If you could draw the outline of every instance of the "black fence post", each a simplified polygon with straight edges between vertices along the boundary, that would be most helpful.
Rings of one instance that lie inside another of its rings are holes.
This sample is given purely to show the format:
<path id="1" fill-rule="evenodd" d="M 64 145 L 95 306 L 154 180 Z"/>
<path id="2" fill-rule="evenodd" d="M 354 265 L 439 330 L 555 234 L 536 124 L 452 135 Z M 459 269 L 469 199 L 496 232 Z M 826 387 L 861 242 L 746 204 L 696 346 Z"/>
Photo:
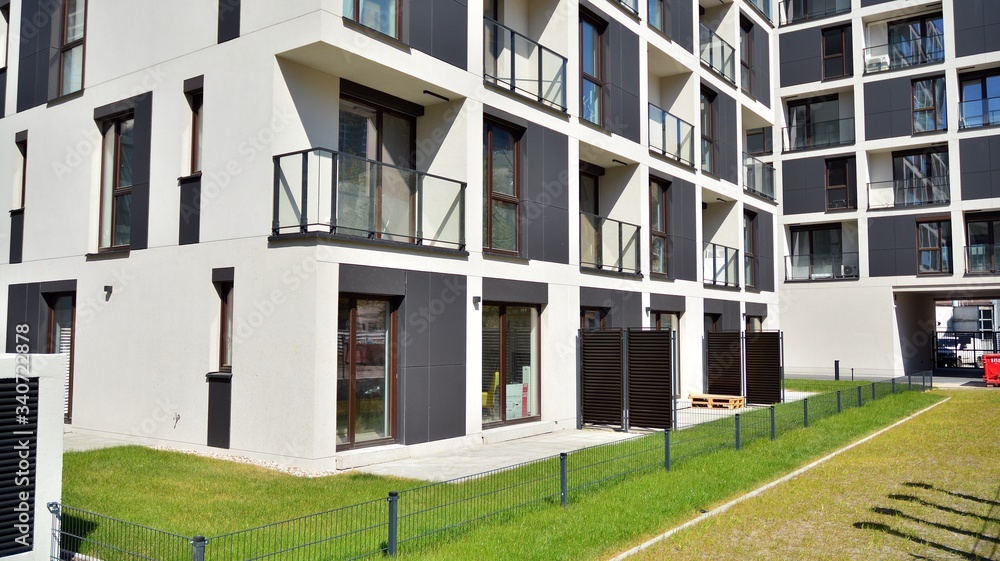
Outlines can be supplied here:
<path id="1" fill-rule="evenodd" d="M 872 382 L 871 388 L 872 392 L 872 400 L 876 400 L 877 398 L 876 387 L 876 383 Z"/>
<path id="2" fill-rule="evenodd" d="M 809 428 L 809 417 L 808 398 L 804 398 L 803 401 L 804 428 Z"/>
<path id="3" fill-rule="evenodd" d="M 671 465 L 672 461 L 671 454 L 671 431 L 667 429 L 664 433 L 664 459 L 665 467 L 666 471 L 671 471 Z"/>
<path id="4" fill-rule="evenodd" d="M 568 506 L 568 454 L 564 452 L 559 455 L 560 461 L 560 488 L 561 506 Z"/>
<path id="5" fill-rule="evenodd" d="M 775 408 L 774 404 L 769 407 L 770 419 L 770 438 L 773 442 L 776 438 L 776 427 Z"/>
<path id="6" fill-rule="evenodd" d="M 896 379 L 894 378 L 892 379 L 891 380 L 891 391 L 893 395 L 896 393 Z"/>
<path id="7" fill-rule="evenodd" d="M 840 363 L 839 359 L 834 361 L 834 373 L 835 381 L 839 381 L 840 379 Z"/>
<path id="8" fill-rule="evenodd" d="M 926 391 L 925 382 L 925 378 L 926 376 L 924 372 L 921 372 L 921 390 L 922 392 Z"/>
<path id="9" fill-rule="evenodd" d="M 388 498 L 389 509 L 388 510 L 388 529 L 387 552 L 388 556 L 394 556 L 397 554 L 398 532 L 398 492 L 390 492 Z"/>
<path id="10" fill-rule="evenodd" d="M 836 390 L 837 404 L 837 411 L 838 413 L 842 413 L 843 409 L 842 404 L 842 394 L 840 390 Z"/>
<path id="11" fill-rule="evenodd" d="M 205 557 L 205 551 L 207 540 L 204 536 L 196 536 L 191 540 L 192 548 L 192 561 L 204 561 Z"/>
<path id="12" fill-rule="evenodd" d="M 862 407 L 863 405 L 862 386 L 857 386 L 857 390 L 858 404 L 859 407 Z"/>
<path id="13" fill-rule="evenodd" d="M 741 450 L 741 418 L 738 412 L 735 416 L 735 440 L 736 450 L 739 451 Z"/>
<path id="14" fill-rule="evenodd" d="M 852 366 L 851 371 L 851 380 L 853 383 L 854 379 L 854 369 Z"/>

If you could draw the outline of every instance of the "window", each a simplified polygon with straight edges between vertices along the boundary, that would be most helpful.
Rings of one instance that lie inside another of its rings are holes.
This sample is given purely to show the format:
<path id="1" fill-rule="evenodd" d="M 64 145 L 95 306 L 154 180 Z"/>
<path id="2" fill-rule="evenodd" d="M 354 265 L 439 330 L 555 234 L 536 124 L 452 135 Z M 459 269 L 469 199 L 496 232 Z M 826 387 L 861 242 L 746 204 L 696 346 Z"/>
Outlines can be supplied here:
<path id="1" fill-rule="evenodd" d="M 84 50 L 85 17 L 86 5 L 85 0 L 65 0 L 62 17 L 62 28 L 60 52 L 60 77 L 59 88 L 60 96 L 76 92 L 82 90 L 83 84 Z"/>
<path id="2" fill-rule="evenodd" d="M 711 333 L 719 331 L 721 316 L 720 314 L 704 314 L 704 325 L 705 333 Z"/>
<path id="3" fill-rule="evenodd" d="M 484 304 L 482 315 L 483 346 L 482 361 L 482 420 L 484 425 L 493 425 L 531 419 L 539 417 L 539 311 L 535 307 L 504 304 Z"/>
<path id="4" fill-rule="evenodd" d="M 219 370 L 223 372 L 232 372 L 232 364 L 233 316 L 233 307 L 234 291 L 232 282 L 220 282 L 219 289 L 221 303 L 220 326 L 220 347 Z"/>
<path id="5" fill-rule="evenodd" d="M 750 212 L 744 212 L 743 229 L 744 263 L 745 284 L 749 289 L 756 286 L 757 263 L 755 258 L 757 241 L 756 238 L 756 223 L 757 215 Z"/>
<path id="6" fill-rule="evenodd" d="M 752 25 L 746 18 L 740 17 L 740 52 L 741 74 L 741 89 L 749 94 L 751 87 L 751 75 L 750 70 L 752 66 L 752 54 L 753 50 L 752 39 Z"/>
<path id="7" fill-rule="evenodd" d="M 6 68 L 8 64 L 8 51 L 9 35 L 10 13 L 10 6 L 8 4 L 0 8 L 0 16 L 3 16 L 0 20 L 0 51 L 3 51 L 0 55 L 0 63 L 2 63 L 3 68 Z"/>
<path id="8" fill-rule="evenodd" d="M 961 95 L 960 112 L 960 128 L 973 128 L 1000 124 L 1000 73 L 986 76 L 968 77 L 964 76 L 960 77 L 960 91 Z"/>
<path id="9" fill-rule="evenodd" d="M 853 133 L 853 122 L 846 122 L 842 124 L 845 130 L 841 131 L 842 123 L 839 118 L 839 100 L 837 95 L 812 98 L 788 103 L 788 135 L 789 149 L 796 150 L 842 144 L 853 140 L 853 134 L 847 135 L 848 132 Z"/>
<path id="10" fill-rule="evenodd" d="M 660 32 L 666 35 L 670 35 L 669 16 L 669 10 L 664 8 L 664 0 L 649 0 L 648 5 L 648 12 L 649 10 L 648 20 L 651 25 Z"/>
<path id="11" fill-rule="evenodd" d="M 605 24 L 588 13 L 581 12 L 580 26 L 581 72 L 581 117 L 586 120 L 596 125 L 603 126 L 603 88 L 604 84 L 603 75 L 603 36 Z"/>
<path id="12" fill-rule="evenodd" d="M 915 151 L 893 153 L 893 198 L 894 206 L 903 206 L 942 203 L 950 202 L 949 177 L 949 156 L 946 147 L 930 149 L 926 148 Z"/>
<path id="13" fill-rule="evenodd" d="M 856 208 L 852 178 L 853 158 L 839 158 L 826 160 L 826 210 L 840 210 Z"/>
<path id="14" fill-rule="evenodd" d="M 746 150 L 748 154 L 756 156 L 759 155 L 769 155 L 772 151 L 773 142 L 772 137 L 773 131 L 772 127 L 761 127 L 763 128 L 750 129 L 746 131 L 747 143 Z"/>
<path id="15" fill-rule="evenodd" d="M 15 200 L 13 208 L 14 210 L 25 208 L 26 184 L 27 158 L 27 150 L 28 148 L 27 139 L 16 142 L 20 157 L 20 165 L 16 167 L 15 186 Z"/>
<path id="16" fill-rule="evenodd" d="M 763 330 L 763 318 L 759 316 L 748 315 L 746 318 L 746 332 L 759 332 Z"/>
<path id="17" fill-rule="evenodd" d="M 650 248 L 651 268 L 652 274 L 669 275 L 669 255 L 668 220 L 668 189 L 669 185 L 653 179 L 650 184 L 650 208 L 651 216 L 650 225 L 651 235 Z"/>
<path id="18" fill-rule="evenodd" d="M 823 79 L 828 79 L 842 77 L 848 75 L 846 63 L 847 63 L 846 50 L 847 41 L 845 31 L 847 27 L 836 27 L 822 30 L 823 68 Z"/>
<path id="19" fill-rule="evenodd" d="M 390 37 L 399 38 L 400 21 L 401 11 L 398 4 L 400 0 L 344 0 L 344 7 L 345 17 Z"/>
<path id="20" fill-rule="evenodd" d="M 603 308 L 588 308 L 586 307 L 581 309 L 581 329 L 586 330 L 602 330 L 606 328 L 606 324 L 607 310 Z"/>
<path id="21" fill-rule="evenodd" d="M 906 20 L 890 22 L 888 26 L 889 46 L 889 68 L 897 68 L 944 61 L 944 43 L 943 20 L 941 12 Z"/>
<path id="22" fill-rule="evenodd" d="M 984 213 L 967 215 L 968 273 L 995 273 L 1000 272 L 1000 214 Z"/>
<path id="23" fill-rule="evenodd" d="M 118 120 L 106 122 L 103 143 L 100 249 L 127 248 L 130 242 L 131 210 L 131 195 L 133 182 L 134 118 L 130 115 Z"/>
<path id="24" fill-rule="evenodd" d="M 338 313 L 337 366 L 337 413 L 336 442 L 338 450 L 354 448 L 359 445 L 392 442 L 395 433 L 396 371 L 396 306 L 388 300 L 362 297 L 343 297 L 339 298 Z"/>
<path id="25" fill-rule="evenodd" d="M 918 222 L 917 225 L 918 274 L 951 273 L 951 257 L 950 253 L 951 231 L 950 220 Z"/>
<path id="26" fill-rule="evenodd" d="M 498 123 L 487 120 L 484 125 L 484 183 L 486 204 L 484 208 L 484 249 L 517 254 L 519 249 L 519 172 L 519 133 Z"/>
<path id="27" fill-rule="evenodd" d="M 945 76 L 916 80 L 912 84 L 913 133 L 919 133 L 947 129 Z"/>
<path id="28" fill-rule="evenodd" d="M 191 160 L 191 174 L 200 173 L 202 168 L 203 126 L 203 95 L 202 91 L 197 91 L 189 94 L 189 99 L 192 112 Z"/>
<path id="29" fill-rule="evenodd" d="M 791 256 L 787 259 L 786 280 L 823 280 L 847 278 L 858 278 L 858 253 L 844 253 L 841 224 L 822 224 L 822 225 L 803 227 L 794 227 L 790 229 L 791 239 Z"/>
<path id="30" fill-rule="evenodd" d="M 702 170 L 706 173 L 713 174 L 715 169 L 714 146 L 714 102 L 716 93 L 706 90 L 702 90 L 700 100 L 702 147 Z"/>

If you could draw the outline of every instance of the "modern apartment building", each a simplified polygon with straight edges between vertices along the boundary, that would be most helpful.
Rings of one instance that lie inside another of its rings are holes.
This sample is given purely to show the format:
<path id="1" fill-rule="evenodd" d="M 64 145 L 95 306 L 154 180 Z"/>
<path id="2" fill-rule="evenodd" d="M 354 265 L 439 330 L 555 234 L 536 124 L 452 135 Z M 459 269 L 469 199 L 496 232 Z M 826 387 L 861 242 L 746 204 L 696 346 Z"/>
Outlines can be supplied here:
<path id="1" fill-rule="evenodd" d="M 935 302 L 996 299 L 1000 269 L 994 227 L 1000 215 L 997 186 L 1000 170 L 1000 139 L 995 128 L 1000 118 L 1000 3 L 987 0 L 962 0 L 957 2 L 804 0 L 779 5 L 778 51 L 780 143 L 775 129 L 775 165 L 782 177 L 781 211 L 784 239 L 784 282 L 780 283 L 786 363 L 790 368 L 830 364 L 835 358 L 853 366 L 900 371 L 919 371 L 933 368 L 937 322 Z M 986 349 L 996 345 L 991 326 Z"/>

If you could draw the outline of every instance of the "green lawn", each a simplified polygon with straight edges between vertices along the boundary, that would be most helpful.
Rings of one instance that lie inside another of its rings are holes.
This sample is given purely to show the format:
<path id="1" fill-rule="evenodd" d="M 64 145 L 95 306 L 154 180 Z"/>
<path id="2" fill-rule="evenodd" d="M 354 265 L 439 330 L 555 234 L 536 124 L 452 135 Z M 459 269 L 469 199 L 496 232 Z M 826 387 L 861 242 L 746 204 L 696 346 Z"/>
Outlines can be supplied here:
<path id="1" fill-rule="evenodd" d="M 558 507 L 557 461 L 549 461 L 456 485 L 438 486 L 405 493 L 400 501 L 401 522 L 401 535 L 416 536 L 446 520 L 474 517 L 534 496 L 549 497 L 528 507 L 461 528 L 447 536 L 439 534 L 402 544 L 401 550 L 415 559 L 596 559 L 695 515 L 698 511 L 762 483 L 933 402 L 938 397 L 914 392 L 891 396 L 812 424 L 808 430 L 791 430 L 774 442 L 762 438 L 748 442 L 741 453 L 732 449 L 681 459 L 670 474 L 655 467 L 662 457 L 662 436 L 656 435 L 630 443 L 628 466 L 655 466 L 628 478 L 572 492 L 569 508 Z M 64 503 L 185 535 L 213 535 L 386 496 L 388 490 L 405 491 L 422 483 L 361 475 L 342 475 L 313 479 L 298 478 L 246 465 L 134 447 L 65 454 Z M 571 485 L 600 478 L 607 448 L 571 455 Z M 373 521 L 357 520 L 356 524 L 379 523 L 381 513 Z M 472 501 L 468 499 L 482 493 L 489 495 Z"/>

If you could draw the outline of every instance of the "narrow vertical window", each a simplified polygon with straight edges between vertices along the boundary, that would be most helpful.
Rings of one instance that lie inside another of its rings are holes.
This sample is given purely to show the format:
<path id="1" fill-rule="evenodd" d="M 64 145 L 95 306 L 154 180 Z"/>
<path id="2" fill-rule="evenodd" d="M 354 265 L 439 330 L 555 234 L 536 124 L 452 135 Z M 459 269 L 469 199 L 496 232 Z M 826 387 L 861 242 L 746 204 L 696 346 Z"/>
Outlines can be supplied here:
<path id="1" fill-rule="evenodd" d="M 86 4 L 85 0 L 65 0 L 63 12 L 60 54 L 60 95 L 67 95 L 81 90 L 83 86 L 85 18 Z"/>
<path id="2" fill-rule="evenodd" d="M 714 146 L 714 102 L 715 94 L 706 90 L 702 90 L 701 95 L 701 125 L 702 147 L 702 170 L 707 173 L 713 174 L 715 169 Z"/>
<path id="3" fill-rule="evenodd" d="M 16 194 L 15 199 L 14 209 L 22 209 L 25 207 L 26 185 L 27 156 L 28 144 L 26 138 L 16 143 L 20 157 L 20 162 L 16 169 L 15 184 L 14 190 Z"/>
<path id="4" fill-rule="evenodd" d="M 756 214 L 745 211 L 743 224 L 744 250 L 744 264 L 745 282 L 747 287 L 756 287 L 756 279 L 757 265 L 755 256 L 757 243 L 756 236 Z"/>
<path id="5" fill-rule="evenodd" d="M 203 94 L 200 90 L 191 94 L 190 99 L 190 103 L 192 111 L 191 161 L 191 174 L 200 173 L 202 168 L 202 149 L 203 145 L 202 141 L 203 127 Z"/>
<path id="6" fill-rule="evenodd" d="M 752 40 L 752 24 L 746 19 L 741 17 L 740 26 L 740 51 L 741 73 L 741 89 L 745 92 L 749 93 L 751 89 L 751 80 L 752 56 L 753 49 Z"/>
<path id="7" fill-rule="evenodd" d="M 918 274 L 951 273 L 951 258 L 950 254 L 951 234 L 950 221 L 930 221 L 917 223 Z"/>
<path id="8" fill-rule="evenodd" d="M 519 133 L 496 122 L 486 121 L 484 125 L 484 185 L 485 189 L 484 222 L 484 248 L 488 250 L 518 254 L 519 248 L 518 216 L 519 200 L 518 156 L 519 148 Z"/>
<path id="9" fill-rule="evenodd" d="M 233 331 L 233 311 L 234 291 L 232 282 L 222 282 L 219 287 L 221 303 L 220 326 L 220 349 L 219 370 L 223 372 L 231 372 L 233 351 L 232 347 Z"/>
<path id="10" fill-rule="evenodd" d="M 399 38 L 400 18 L 399 0 L 345 0 L 344 5 L 345 16 L 358 23 L 393 38 Z"/>
<path id="11" fill-rule="evenodd" d="M 668 185 L 655 180 L 650 183 L 650 211 L 651 217 L 650 226 L 651 234 L 650 249 L 651 269 L 652 273 L 662 275 L 669 275 L 669 252 L 668 225 L 668 203 L 667 199 Z"/>
<path id="12" fill-rule="evenodd" d="M 603 109 L 602 105 L 604 81 L 603 76 L 603 35 L 605 24 L 588 14 L 582 13 L 580 21 L 581 99 L 581 117 L 587 121 L 603 127 Z"/>
<path id="13" fill-rule="evenodd" d="M 128 247 L 130 242 L 131 224 L 131 202 L 134 143 L 134 120 L 131 115 L 125 118 L 107 123 L 103 143 L 100 249 L 114 249 Z"/>
<path id="14" fill-rule="evenodd" d="M 837 27 L 822 30 L 823 56 L 823 78 L 828 79 L 846 76 L 845 35 L 845 27 Z"/>
<path id="15" fill-rule="evenodd" d="M 856 207 L 851 187 L 851 179 L 849 171 L 850 163 L 850 158 L 839 158 L 826 161 L 826 210 L 833 210 L 852 209 Z"/>
<path id="16" fill-rule="evenodd" d="M 947 129 L 946 96 L 945 79 L 943 75 L 938 77 L 916 80 L 912 83 L 912 91 L 913 133 L 927 132 Z"/>

